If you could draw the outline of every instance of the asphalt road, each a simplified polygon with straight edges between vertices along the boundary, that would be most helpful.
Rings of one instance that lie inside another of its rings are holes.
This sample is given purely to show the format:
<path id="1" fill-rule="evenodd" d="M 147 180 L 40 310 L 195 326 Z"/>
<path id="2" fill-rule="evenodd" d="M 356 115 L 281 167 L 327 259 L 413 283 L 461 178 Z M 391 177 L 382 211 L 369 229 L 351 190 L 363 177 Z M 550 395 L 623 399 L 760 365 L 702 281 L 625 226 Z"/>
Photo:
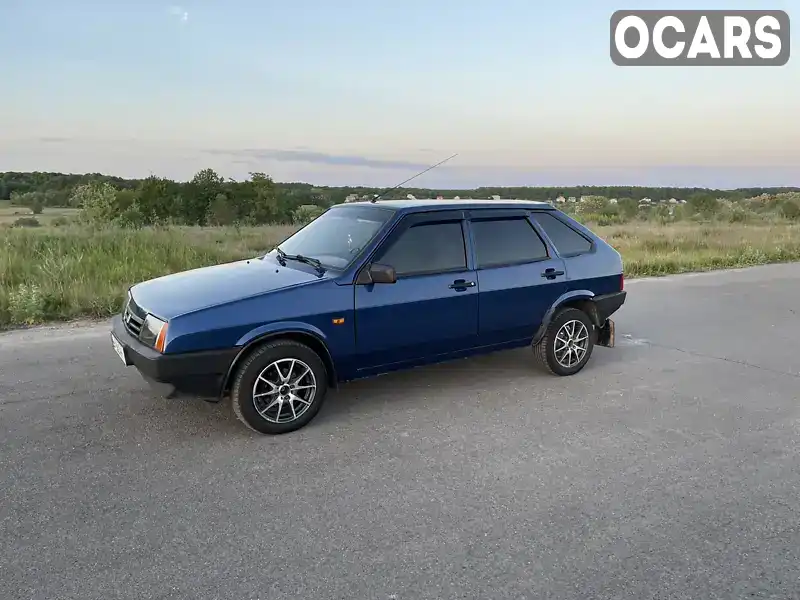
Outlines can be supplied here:
<path id="1" fill-rule="evenodd" d="M 334 394 L 310 426 L 289 436 L 261 437 L 240 426 L 226 405 L 156 398 L 135 371 L 122 367 L 110 347 L 105 327 L 58 328 L 0 335 L 0 597 L 4 599 L 358 599 L 687 599 L 800 598 L 800 263 L 739 271 L 628 282 L 628 303 L 617 315 L 618 348 L 597 348 L 588 368 L 573 378 L 550 377 L 533 370 L 527 349 L 351 383 Z"/>

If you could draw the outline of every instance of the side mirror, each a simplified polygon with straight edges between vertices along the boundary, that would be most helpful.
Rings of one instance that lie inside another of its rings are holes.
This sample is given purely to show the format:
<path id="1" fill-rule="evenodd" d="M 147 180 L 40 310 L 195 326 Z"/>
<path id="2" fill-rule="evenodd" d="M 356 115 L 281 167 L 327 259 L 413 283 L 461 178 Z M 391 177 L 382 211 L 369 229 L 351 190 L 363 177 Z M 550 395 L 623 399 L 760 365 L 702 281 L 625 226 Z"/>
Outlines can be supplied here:
<path id="1" fill-rule="evenodd" d="M 392 266 L 373 263 L 368 268 L 361 271 L 356 282 L 358 284 L 365 285 L 375 283 L 384 283 L 391 284 L 396 283 L 397 279 L 395 270 Z"/>

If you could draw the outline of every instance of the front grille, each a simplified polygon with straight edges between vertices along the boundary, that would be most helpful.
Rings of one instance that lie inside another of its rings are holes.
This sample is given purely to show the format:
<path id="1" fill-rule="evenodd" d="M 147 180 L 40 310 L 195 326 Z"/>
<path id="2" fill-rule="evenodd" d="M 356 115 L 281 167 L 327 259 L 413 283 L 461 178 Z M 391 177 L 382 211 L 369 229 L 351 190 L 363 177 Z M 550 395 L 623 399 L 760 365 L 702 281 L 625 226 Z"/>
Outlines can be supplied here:
<path id="1" fill-rule="evenodd" d="M 136 304 L 132 297 L 130 297 L 123 313 L 123 323 L 127 331 L 136 338 L 139 338 L 146 315 Z"/>
<path id="2" fill-rule="evenodd" d="M 138 338 L 142 328 L 143 320 L 139 318 L 131 312 L 127 307 L 123 315 L 123 322 L 127 331 L 137 338 Z"/>

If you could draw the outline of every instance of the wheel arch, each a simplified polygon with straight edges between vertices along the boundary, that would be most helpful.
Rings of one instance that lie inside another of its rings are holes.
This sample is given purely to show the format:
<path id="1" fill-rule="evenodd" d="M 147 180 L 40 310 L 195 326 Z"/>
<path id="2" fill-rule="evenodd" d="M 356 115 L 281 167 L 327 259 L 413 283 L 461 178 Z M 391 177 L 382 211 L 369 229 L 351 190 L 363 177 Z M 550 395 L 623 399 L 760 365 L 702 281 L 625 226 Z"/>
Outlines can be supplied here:
<path id="1" fill-rule="evenodd" d="M 594 325 L 598 327 L 601 325 L 596 307 L 593 301 L 595 294 L 589 290 L 574 290 L 564 294 L 557 299 L 547 311 L 532 341 L 532 345 L 538 343 L 544 335 L 550 323 L 559 309 L 566 307 L 572 307 L 581 310 L 587 314 Z"/>
<path id="2" fill-rule="evenodd" d="M 289 340 L 304 344 L 316 352 L 324 363 L 329 387 L 336 389 L 338 385 L 338 379 L 332 356 L 322 336 L 306 328 L 293 327 L 290 328 L 268 331 L 247 337 L 240 350 L 229 367 L 220 387 L 220 397 L 222 397 L 229 391 L 233 375 L 240 364 L 259 347 L 266 343 L 278 340 Z"/>

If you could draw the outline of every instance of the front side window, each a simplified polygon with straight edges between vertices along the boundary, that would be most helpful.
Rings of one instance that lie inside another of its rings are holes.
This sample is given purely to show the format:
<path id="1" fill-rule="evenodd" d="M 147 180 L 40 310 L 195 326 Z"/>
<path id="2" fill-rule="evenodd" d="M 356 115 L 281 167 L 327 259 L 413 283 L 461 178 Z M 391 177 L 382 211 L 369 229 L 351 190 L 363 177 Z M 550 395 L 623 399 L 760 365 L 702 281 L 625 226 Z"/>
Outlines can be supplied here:
<path id="1" fill-rule="evenodd" d="M 298 254 L 319 260 L 326 268 L 345 269 L 364 247 L 369 244 L 393 214 L 390 210 L 373 207 L 337 207 L 327 211 L 281 243 L 278 247 L 287 254 L 294 255 Z"/>
<path id="2" fill-rule="evenodd" d="M 424 223 L 412 226 L 401 234 L 400 236 L 376 262 L 393 267 L 398 276 L 416 274 L 445 272 L 466 269 L 466 252 L 461 222 L 449 222 L 447 223 Z"/>

